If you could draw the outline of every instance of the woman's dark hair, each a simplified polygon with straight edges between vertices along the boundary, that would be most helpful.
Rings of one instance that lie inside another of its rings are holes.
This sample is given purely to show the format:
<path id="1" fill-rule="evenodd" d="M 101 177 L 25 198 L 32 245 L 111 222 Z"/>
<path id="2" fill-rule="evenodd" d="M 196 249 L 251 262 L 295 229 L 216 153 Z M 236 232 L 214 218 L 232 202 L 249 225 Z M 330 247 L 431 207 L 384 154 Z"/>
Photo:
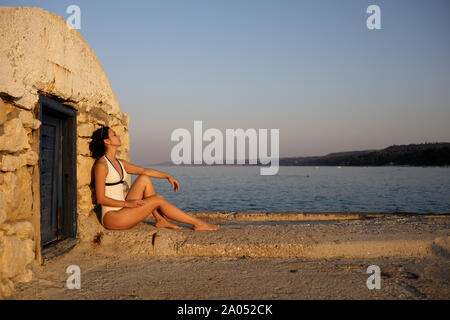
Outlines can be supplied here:
<path id="1" fill-rule="evenodd" d="M 106 150 L 105 144 L 104 143 L 104 139 L 108 139 L 109 137 L 109 127 L 107 126 L 102 126 L 102 127 L 98 129 L 92 134 L 91 138 L 92 140 L 89 145 L 89 148 L 92 154 L 92 157 L 97 159 L 97 158 L 101 157 L 105 154 Z"/>

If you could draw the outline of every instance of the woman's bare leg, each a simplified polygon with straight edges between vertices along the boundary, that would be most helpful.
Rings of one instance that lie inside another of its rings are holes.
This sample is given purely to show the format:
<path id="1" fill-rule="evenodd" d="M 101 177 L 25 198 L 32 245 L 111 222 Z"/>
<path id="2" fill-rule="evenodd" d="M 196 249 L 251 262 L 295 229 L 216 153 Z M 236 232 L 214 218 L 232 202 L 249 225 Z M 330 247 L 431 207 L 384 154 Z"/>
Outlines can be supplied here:
<path id="1" fill-rule="evenodd" d="M 183 211 L 172 204 L 161 196 L 162 200 L 159 207 L 164 215 L 173 220 L 183 223 L 190 224 L 194 226 L 194 230 L 198 231 L 207 230 L 211 230 L 211 231 L 219 229 L 219 225 L 213 225 L 193 217 L 187 214 Z"/>
<path id="2" fill-rule="evenodd" d="M 115 211 L 111 211 L 106 213 L 103 218 L 103 223 L 106 228 L 112 230 L 123 230 L 131 228 L 148 217 L 159 205 L 160 199 L 160 195 L 154 195 L 145 199 L 146 203 L 140 207 L 130 208 L 125 207 L 119 210 Z"/>
<path id="3" fill-rule="evenodd" d="M 134 208 L 123 208 L 117 211 L 113 211 L 106 213 L 103 219 L 104 224 L 107 229 L 118 230 L 129 229 L 148 217 L 149 214 L 157 208 L 159 208 L 164 215 L 171 219 L 182 223 L 191 224 L 194 226 L 194 230 L 198 231 L 207 230 L 217 230 L 220 226 L 210 224 L 193 217 L 187 214 L 169 202 L 161 195 L 154 195 L 143 199 L 146 203 L 142 206 Z"/>
<path id="4" fill-rule="evenodd" d="M 142 200 L 143 198 L 147 198 L 152 196 L 156 194 L 153 184 L 148 176 L 144 175 L 139 175 L 131 187 L 126 197 L 126 200 Z M 182 227 L 176 225 L 170 222 L 163 217 L 160 213 L 157 207 L 152 213 L 155 218 L 156 223 L 155 224 L 156 228 L 161 228 L 182 229 Z"/>

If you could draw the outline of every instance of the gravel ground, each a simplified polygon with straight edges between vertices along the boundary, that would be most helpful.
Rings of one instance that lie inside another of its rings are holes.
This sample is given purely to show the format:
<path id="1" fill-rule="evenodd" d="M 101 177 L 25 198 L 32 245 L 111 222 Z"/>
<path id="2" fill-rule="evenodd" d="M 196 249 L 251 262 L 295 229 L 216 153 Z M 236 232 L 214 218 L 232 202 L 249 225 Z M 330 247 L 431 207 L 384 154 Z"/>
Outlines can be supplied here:
<path id="1" fill-rule="evenodd" d="M 225 257 L 211 258 L 170 257 L 166 258 L 126 259 L 103 257 L 94 258 L 89 254 L 81 254 L 73 251 L 48 263 L 45 268 L 41 266 L 35 268 L 35 278 L 32 282 L 20 284 L 11 299 L 450 299 L 450 260 L 442 258 L 412 259 L 391 258 L 365 259 L 324 259 L 316 260 L 265 258 L 229 258 Z M 65 268 L 76 263 L 81 269 L 81 289 L 68 290 L 66 286 L 68 275 Z M 369 265 L 378 265 L 381 270 L 381 288 L 369 290 L 366 284 L 369 275 L 366 271 Z"/>

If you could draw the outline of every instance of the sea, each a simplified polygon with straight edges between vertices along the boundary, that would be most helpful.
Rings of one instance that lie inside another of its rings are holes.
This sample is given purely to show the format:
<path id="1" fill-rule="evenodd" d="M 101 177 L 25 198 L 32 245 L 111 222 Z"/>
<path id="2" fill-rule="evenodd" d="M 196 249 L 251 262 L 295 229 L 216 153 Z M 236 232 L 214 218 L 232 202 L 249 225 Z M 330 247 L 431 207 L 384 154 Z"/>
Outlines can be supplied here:
<path id="1" fill-rule="evenodd" d="M 206 211 L 217 212 L 348 212 L 393 213 L 450 213 L 450 167 L 419 167 L 397 166 L 374 167 L 326 166 L 281 166 L 277 175 L 268 176 L 260 175 L 260 166 L 235 166 L 152 166 L 153 169 L 171 174 L 180 183 L 180 190 L 175 193 L 167 179 L 151 178 L 156 191 L 182 210 L 192 212 Z M 133 183 L 137 176 L 132 176 Z"/>

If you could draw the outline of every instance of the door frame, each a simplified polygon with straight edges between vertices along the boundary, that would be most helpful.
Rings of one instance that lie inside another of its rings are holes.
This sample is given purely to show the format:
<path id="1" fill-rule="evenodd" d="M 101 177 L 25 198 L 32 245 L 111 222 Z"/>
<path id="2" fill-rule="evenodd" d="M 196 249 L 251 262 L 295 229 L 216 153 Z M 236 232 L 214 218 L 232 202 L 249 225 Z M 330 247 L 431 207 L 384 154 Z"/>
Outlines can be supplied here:
<path id="1" fill-rule="evenodd" d="M 39 98 L 39 119 L 42 123 L 44 113 L 60 119 L 62 126 L 61 131 L 63 137 L 61 147 L 62 145 L 62 179 L 61 183 L 62 193 L 62 203 L 61 223 L 59 228 L 56 242 L 63 240 L 76 238 L 77 232 L 77 138 L 77 110 L 70 106 L 65 105 L 40 93 Z M 41 154 L 39 149 L 39 168 L 41 168 Z M 41 249 L 50 245 L 55 242 L 43 246 L 39 243 Z M 42 226 L 40 226 L 39 232 L 41 235 Z M 39 146 L 41 142 L 39 133 Z M 39 217 L 41 212 L 39 209 Z"/>

